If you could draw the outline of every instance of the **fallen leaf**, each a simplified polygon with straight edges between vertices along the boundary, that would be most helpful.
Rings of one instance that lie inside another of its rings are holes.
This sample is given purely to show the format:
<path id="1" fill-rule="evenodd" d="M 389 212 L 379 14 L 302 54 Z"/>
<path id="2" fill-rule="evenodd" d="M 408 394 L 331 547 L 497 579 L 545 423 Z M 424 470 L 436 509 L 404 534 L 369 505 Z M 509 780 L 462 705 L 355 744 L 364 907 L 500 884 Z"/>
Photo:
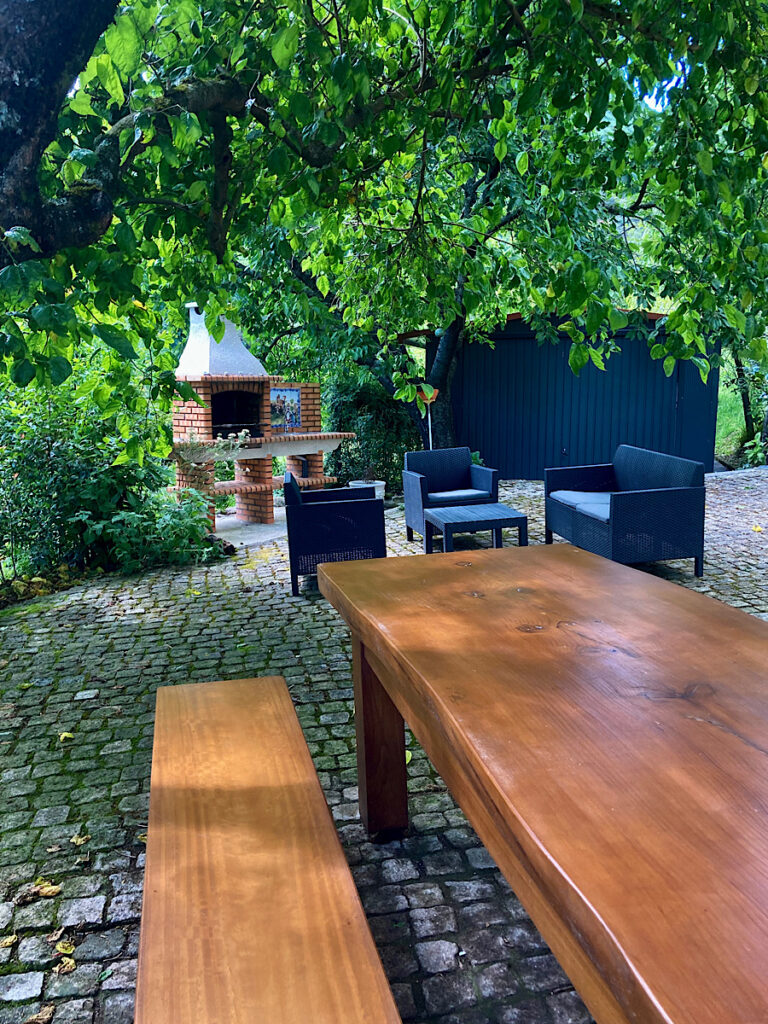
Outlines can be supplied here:
<path id="1" fill-rule="evenodd" d="M 100 983 L 112 976 L 113 970 L 110 968 L 101 972 L 98 979 Z"/>
<path id="2" fill-rule="evenodd" d="M 18 940 L 18 936 L 16 934 L 12 934 L 4 937 L 0 940 L 0 948 L 9 948 L 13 946 Z"/>
<path id="3" fill-rule="evenodd" d="M 59 736 L 59 741 L 63 743 L 67 740 L 71 740 L 74 739 L 74 734 L 67 732 L 62 732 Z"/>
<path id="4" fill-rule="evenodd" d="M 755 532 L 763 532 L 763 527 L 759 525 L 753 525 L 752 530 Z"/>
<path id="5" fill-rule="evenodd" d="M 67 940 L 63 940 L 56 943 L 55 948 L 56 951 L 64 956 L 71 956 L 75 950 L 75 944 Z"/>
<path id="6" fill-rule="evenodd" d="M 57 844 L 50 847 L 46 848 L 46 853 L 54 853 L 61 852 L 62 848 L 60 845 Z"/>
<path id="7" fill-rule="evenodd" d="M 71 973 L 75 971 L 77 966 L 75 961 L 73 958 L 65 956 L 53 969 L 53 973 L 59 975 L 63 975 Z"/>
<path id="8" fill-rule="evenodd" d="M 60 927 L 45 937 L 47 942 L 53 944 L 59 941 L 65 930 L 64 927 Z"/>
<path id="9" fill-rule="evenodd" d="M 42 1007 L 41 1010 L 26 1019 L 22 1024 L 50 1024 L 53 1018 L 55 1011 L 55 1007 L 52 1003 Z"/>
<path id="10" fill-rule="evenodd" d="M 146 844 L 147 840 L 147 835 L 146 833 L 142 833 L 137 836 L 137 840 L 142 843 Z"/>
<path id="11" fill-rule="evenodd" d="M 75 834 L 70 839 L 70 843 L 71 843 L 79 847 L 88 842 L 91 838 L 90 834 L 83 835 L 79 835 Z"/>
<path id="12" fill-rule="evenodd" d="M 39 887 L 39 895 L 44 898 L 52 898 L 60 894 L 62 889 L 61 885 L 47 884 L 49 885 L 43 885 Z"/>

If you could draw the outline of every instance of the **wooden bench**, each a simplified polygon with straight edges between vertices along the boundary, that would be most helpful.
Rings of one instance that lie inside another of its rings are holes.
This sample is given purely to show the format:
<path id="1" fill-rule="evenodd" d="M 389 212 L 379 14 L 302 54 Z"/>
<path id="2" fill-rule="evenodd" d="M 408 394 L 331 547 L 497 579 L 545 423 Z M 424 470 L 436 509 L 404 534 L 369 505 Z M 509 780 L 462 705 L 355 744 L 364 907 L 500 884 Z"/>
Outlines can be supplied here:
<path id="1" fill-rule="evenodd" d="M 157 702 L 135 1024 L 399 1024 L 400 1020 L 284 679 L 275 677 L 160 688 Z"/>

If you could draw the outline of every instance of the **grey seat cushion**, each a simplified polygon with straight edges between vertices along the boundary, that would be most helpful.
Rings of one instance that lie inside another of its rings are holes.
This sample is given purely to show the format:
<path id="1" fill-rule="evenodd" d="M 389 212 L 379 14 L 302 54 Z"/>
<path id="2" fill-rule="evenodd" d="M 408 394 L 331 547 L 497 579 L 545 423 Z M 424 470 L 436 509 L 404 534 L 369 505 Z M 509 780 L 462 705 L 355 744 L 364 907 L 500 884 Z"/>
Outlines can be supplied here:
<path id="1" fill-rule="evenodd" d="M 491 493 L 487 491 L 471 488 L 464 488 L 455 490 L 428 492 L 428 500 L 431 505 L 436 506 L 443 504 L 451 505 L 479 501 L 491 501 Z"/>
<path id="2" fill-rule="evenodd" d="M 548 496 L 562 503 L 575 508 L 581 504 L 604 503 L 609 503 L 610 499 L 610 492 L 588 492 L 578 491 L 561 490 L 553 492 Z"/>
<path id="3" fill-rule="evenodd" d="M 609 523 L 610 509 L 610 494 L 600 495 L 601 500 L 604 496 L 605 500 L 597 501 L 583 502 L 575 506 L 577 512 L 584 514 L 601 521 L 605 523 Z"/>

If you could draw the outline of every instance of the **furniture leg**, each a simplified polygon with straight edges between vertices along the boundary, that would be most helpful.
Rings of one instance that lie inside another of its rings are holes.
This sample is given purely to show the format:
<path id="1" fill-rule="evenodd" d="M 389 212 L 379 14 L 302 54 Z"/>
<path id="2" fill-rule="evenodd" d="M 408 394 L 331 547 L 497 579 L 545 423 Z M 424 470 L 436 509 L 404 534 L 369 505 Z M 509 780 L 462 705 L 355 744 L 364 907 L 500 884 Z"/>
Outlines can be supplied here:
<path id="1" fill-rule="evenodd" d="M 423 549 L 425 554 L 430 554 L 433 552 L 433 548 L 434 526 L 429 522 L 425 520 L 423 538 Z"/>
<path id="2" fill-rule="evenodd" d="M 443 531 L 443 552 L 451 552 L 454 550 L 453 537 L 453 532 L 450 526 L 446 526 Z"/>
<path id="3" fill-rule="evenodd" d="M 406 526 L 406 533 L 407 541 L 413 542 L 414 538 L 414 533 L 412 527 Z"/>
<path id="4" fill-rule="evenodd" d="M 407 781 L 405 758 L 405 736 L 403 719 L 367 660 L 364 645 L 353 635 L 353 661 L 355 717 L 360 814 L 363 822 L 370 834 L 384 833 L 389 834 L 406 829 L 408 824 Z"/>
<path id="5" fill-rule="evenodd" d="M 503 545 L 502 530 L 501 528 L 492 531 L 493 533 L 493 544 L 494 548 L 502 548 Z"/>
<path id="6" fill-rule="evenodd" d="M 553 544 L 553 534 L 550 529 L 546 528 L 545 531 L 545 544 Z"/>
<path id="7" fill-rule="evenodd" d="M 291 574 L 291 587 L 293 596 L 299 596 L 298 576 L 295 574 Z"/>
<path id="8" fill-rule="evenodd" d="M 528 545 L 528 533 L 527 522 L 523 522 L 518 528 L 518 545 L 522 547 Z"/>
<path id="9" fill-rule="evenodd" d="M 694 560 L 694 573 L 696 577 L 703 577 L 704 569 L 704 560 L 703 555 L 699 556 L 696 556 Z"/>

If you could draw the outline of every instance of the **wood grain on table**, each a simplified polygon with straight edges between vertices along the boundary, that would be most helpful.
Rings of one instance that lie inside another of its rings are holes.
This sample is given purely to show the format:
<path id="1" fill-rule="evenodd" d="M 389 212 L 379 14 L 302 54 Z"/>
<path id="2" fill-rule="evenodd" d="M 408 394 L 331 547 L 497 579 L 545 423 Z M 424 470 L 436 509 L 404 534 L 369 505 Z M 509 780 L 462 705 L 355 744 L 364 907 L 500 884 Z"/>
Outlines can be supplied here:
<path id="1" fill-rule="evenodd" d="M 319 588 L 350 624 L 368 674 L 380 681 L 477 830 L 598 1021 L 650 1024 L 762 1024 L 768 1023 L 768 624 L 698 593 L 563 544 L 324 565 L 319 570 Z"/>
<path id="2" fill-rule="evenodd" d="M 398 1015 L 285 682 L 275 677 L 161 688 L 158 692 L 135 1024 L 400 1024 Z"/>

